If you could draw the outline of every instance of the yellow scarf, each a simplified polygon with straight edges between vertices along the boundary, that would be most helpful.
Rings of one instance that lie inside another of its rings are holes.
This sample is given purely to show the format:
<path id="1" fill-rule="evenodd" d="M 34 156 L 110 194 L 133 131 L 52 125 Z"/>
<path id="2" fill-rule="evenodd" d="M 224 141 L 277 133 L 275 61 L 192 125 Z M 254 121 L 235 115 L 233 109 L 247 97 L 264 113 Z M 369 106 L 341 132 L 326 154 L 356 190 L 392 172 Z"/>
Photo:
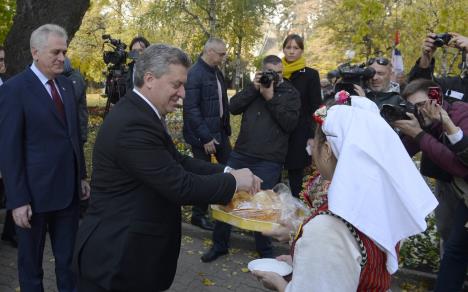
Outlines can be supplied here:
<path id="1" fill-rule="evenodd" d="M 286 77 L 284 78 L 289 79 L 293 73 L 306 67 L 305 58 L 303 57 L 301 57 L 297 60 L 291 63 L 288 63 L 284 57 L 282 58 L 283 70 L 283 77 Z"/>

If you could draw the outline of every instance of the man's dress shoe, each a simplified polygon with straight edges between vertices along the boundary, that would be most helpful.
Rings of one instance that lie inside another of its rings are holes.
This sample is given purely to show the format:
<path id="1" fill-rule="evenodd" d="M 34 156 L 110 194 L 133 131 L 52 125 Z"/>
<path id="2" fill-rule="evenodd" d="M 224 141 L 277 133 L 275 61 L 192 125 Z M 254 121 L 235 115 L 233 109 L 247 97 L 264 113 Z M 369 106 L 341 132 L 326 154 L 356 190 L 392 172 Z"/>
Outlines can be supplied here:
<path id="1" fill-rule="evenodd" d="M 228 251 L 222 251 L 222 252 L 214 250 L 213 248 L 210 248 L 210 250 L 204 254 L 203 254 L 201 258 L 202 262 L 206 262 L 205 263 L 214 261 L 215 260 L 220 256 L 228 254 Z"/>
<path id="2" fill-rule="evenodd" d="M 203 229 L 208 230 L 213 230 L 214 228 L 214 224 L 211 222 L 205 217 L 199 217 L 201 218 L 196 217 L 192 217 L 191 222 L 192 225 L 195 225 Z"/>

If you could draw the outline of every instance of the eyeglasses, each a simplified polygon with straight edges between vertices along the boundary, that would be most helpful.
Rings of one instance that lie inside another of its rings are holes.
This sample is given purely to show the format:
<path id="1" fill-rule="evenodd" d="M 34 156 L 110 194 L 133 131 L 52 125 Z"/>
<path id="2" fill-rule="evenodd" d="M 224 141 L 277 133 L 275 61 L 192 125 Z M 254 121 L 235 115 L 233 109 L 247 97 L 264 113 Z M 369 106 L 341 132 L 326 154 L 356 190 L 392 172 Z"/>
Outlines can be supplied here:
<path id="1" fill-rule="evenodd" d="M 367 63 L 368 66 L 373 64 L 373 63 L 377 62 L 377 64 L 385 66 L 389 64 L 390 62 L 387 58 L 381 57 L 377 57 L 379 58 L 370 58 Z"/>

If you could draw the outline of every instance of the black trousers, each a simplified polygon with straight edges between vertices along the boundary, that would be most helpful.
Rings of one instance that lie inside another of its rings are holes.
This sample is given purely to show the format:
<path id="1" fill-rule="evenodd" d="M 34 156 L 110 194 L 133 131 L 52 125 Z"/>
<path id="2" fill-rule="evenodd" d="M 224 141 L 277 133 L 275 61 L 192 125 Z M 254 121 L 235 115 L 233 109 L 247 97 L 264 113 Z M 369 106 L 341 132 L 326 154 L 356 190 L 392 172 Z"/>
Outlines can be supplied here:
<path id="1" fill-rule="evenodd" d="M 94 283 L 80 277 L 78 279 L 78 292 L 112 292 L 110 291 L 105 289 L 95 284 Z"/>
<path id="2" fill-rule="evenodd" d="M 223 164 L 227 164 L 228 159 L 232 149 L 229 141 L 229 137 L 223 134 L 222 141 L 217 141 L 221 143 L 216 146 L 216 151 L 215 155 L 217 162 Z M 200 218 L 206 216 L 208 207 L 207 203 L 201 205 L 194 205 L 192 208 L 192 218 Z M 206 154 L 204 148 L 196 147 L 192 146 L 192 151 L 194 158 L 195 158 L 209 162 L 211 161 L 211 155 Z"/>

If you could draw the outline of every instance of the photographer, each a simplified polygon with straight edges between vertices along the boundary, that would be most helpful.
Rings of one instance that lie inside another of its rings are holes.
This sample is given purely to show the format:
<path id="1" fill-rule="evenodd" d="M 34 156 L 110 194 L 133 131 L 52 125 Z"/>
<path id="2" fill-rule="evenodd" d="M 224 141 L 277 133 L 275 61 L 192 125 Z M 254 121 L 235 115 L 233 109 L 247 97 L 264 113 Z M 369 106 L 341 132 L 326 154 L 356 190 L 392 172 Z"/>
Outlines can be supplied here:
<path id="1" fill-rule="evenodd" d="M 402 97 L 417 108 L 417 114 L 421 116 L 420 121 L 411 113 L 407 114 L 410 119 L 396 121 L 392 124 L 404 134 L 403 141 L 411 157 L 422 150 L 421 167 L 421 174 L 434 178 L 444 187 L 442 192 L 436 192 L 440 203 L 436 210 L 436 222 L 442 237 L 446 242 L 444 246 L 444 254 L 435 291 L 460 291 L 465 277 L 468 260 L 468 230 L 466 226 L 468 219 L 468 160 L 466 154 L 468 147 L 468 138 L 464 136 L 468 131 L 468 104 L 460 102 L 448 103 L 443 100 L 440 106 L 436 99 L 429 99 L 428 91 L 437 84 L 430 80 L 421 79 L 408 83 Z"/>
<path id="2" fill-rule="evenodd" d="M 128 70 L 126 80 L 126 85 L 127 91 L 133 89 L 134 85 L 133 86 L 134 74 L 134 67 L 136 60 L 138 57 L 144 50 L 145 49 L 150 46 L 150 45 L 149 41 L 145 38 L 141 36 L 137 37 L 133 38 L 130 44 L 130 51 L 129 56 L 132 60 L 133 61 L 128 64 Z"/>
<path id="3" fill-rule="evenodd" d="M 366 91 L 366 96 L 371 100 L 375 102 L 380 109 L 383 104 L 387 104 L 398 105 L 401 101 L 399 84 L 391 81 L 392 71 L 392 67 L 391 62 L 386 58 L 382 57 L 378 57 L 369 59 L 367 63 L 368 68 L 372 68 L 376 71 L 372 78 L 369 79 L 368 83 L 368 87 Z"/>
<path id="4" fill-rule="evenodd" d="M 454 100 L 468 101 L 468 78 L 466 60 L 468 53 L 468 38 L 457 33 L 439 34 L 429 33 L 423 42 L 422 47 L 422 54 L 412 69 L 409 75 L 409 81 L 420 78 L 429 79 L 433 80 L 441 86 L 444 94 L 448 97 Z M 462 57 L 464 61 L 462 68 L 461 76 L 436 78 L 433 75 L 435 66 L 435 62 L 433 55 L 437 48 L 445 45 L 453 46 L 462 51 Z"/>
<path id="5" fill-rule="evenodd" d="M 271 54 L 263 59 L 263 72 L 257 72 L 252 85 L 247 87 L 230 99 L 229 111 L 234 115 L 242 114 L 242 121 L 239 135 L 234 148 L 230 155 L 227 165 L 235 169 L 247 167 L 257 176 L 263 180 L 261 189 L 271 189 L 280 181 L 283 165 L 288 149 L 288 141 L 290 133 L 294 130 L 299 119 L 301 103 L 299 93 L 292 84 L 282 78 L 283 65 L 280 58 Z M 203 262 L 210 262 L 227 253 L 231 229 L 231 225 L 217 221 L 213 233 L 213 245 L 210 250 L 201 257 Z M 273 253 L 270 239 L 257 232 L 255 234 L 257 252 L 263 258 L 273 258 Z"/>

